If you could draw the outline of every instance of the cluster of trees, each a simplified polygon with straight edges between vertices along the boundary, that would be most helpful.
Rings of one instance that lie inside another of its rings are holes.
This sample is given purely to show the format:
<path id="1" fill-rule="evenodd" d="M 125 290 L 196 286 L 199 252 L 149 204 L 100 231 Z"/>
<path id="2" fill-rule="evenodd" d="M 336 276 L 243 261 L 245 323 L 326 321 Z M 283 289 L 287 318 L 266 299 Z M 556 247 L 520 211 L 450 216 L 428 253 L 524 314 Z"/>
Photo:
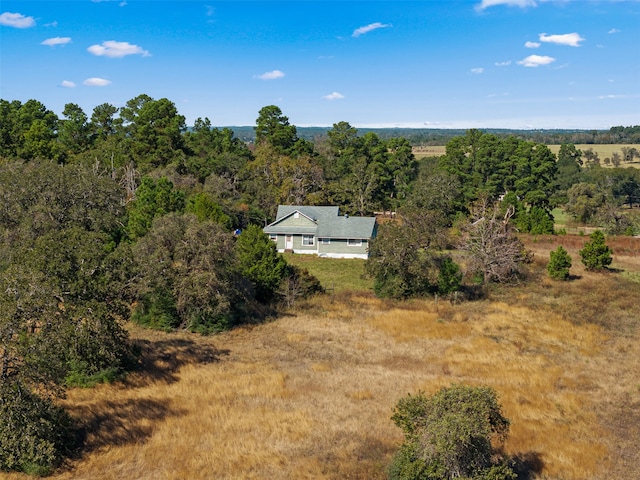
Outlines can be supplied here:
<path id="1" fill-rule="evenodd" d="M 322 288 L 307 272 L 288 265 L 259 226 L 251 225 L 235 237 L 218 205 L 207 203 L 207 196 L 188 197 L 165 178 L 144 177 L 127 204 L 127 189 L 113 177 L 111 169 L 94 168 L 83 164 L 61 164 L 39 160 L 26 161 L 2 159 L 0 169 L 0 293 L 0 470 L 17 470 L 45 475 L 75 446 L 74 423 L 57 402 L 68 386 L 88 385 L 117 378 L 137 365 L 136 348 L 129 340 L 123 323 L 129 319 L 161 329 L 181 328 L 203 333 L 219 331 L 241 322 L 258 321 L 271 313 L 273 302 L 285 295 L 288 303 Z M 290 281 L 298 282 L 293 293 L 288 287 Z"/>

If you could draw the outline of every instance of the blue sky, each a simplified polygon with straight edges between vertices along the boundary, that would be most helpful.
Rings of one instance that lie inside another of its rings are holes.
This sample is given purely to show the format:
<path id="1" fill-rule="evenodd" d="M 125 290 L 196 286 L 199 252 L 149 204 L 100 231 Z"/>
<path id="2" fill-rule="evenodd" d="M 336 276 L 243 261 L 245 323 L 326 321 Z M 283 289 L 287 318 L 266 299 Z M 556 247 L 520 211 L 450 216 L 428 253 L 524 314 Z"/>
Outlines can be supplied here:
<path id="1" fill-rule="evenodd" d="M 343 120 L 356 127 L 511 128 L 568 128 L 605 129 L 617 125 L 640 125 L 640 0 L 437 0 L 415 1 L 229 1 L 115 0 L 21 1 L 3 0 L 0 6 L 0 97 L 7 100 L 37 99 L 61 116 L 65 103 L 78 103 L 90 117 L 93 107 L 106 102 L 118 107 L 140 94 L 172 100 L 190 125 L 197 117 L 208 117 L 215 126 L 254 125 L 260 108 L 277 104 L 296 126 L 329 126 Z"/>

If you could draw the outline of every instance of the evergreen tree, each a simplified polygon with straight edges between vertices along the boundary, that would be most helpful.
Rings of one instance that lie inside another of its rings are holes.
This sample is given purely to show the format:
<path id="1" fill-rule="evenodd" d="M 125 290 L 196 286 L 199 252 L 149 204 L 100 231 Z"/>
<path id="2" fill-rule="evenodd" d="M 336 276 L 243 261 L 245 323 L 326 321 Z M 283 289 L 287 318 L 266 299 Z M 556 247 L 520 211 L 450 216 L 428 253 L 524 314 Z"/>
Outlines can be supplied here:
<path id="1" fill-rule="evenodd" d="M 556 250 L 550 252 L 550 261 L 547 266 L 547 271 L 550 277 L 556 280 L 569 280 L 569 270 L 572 265 L 571 258 L 567 251 L 560 245 Z"/>
<path id="2" fill-rule="evenodd" d="M 610 247 L 606 245 L 604 233 L 600 230 L 596 230 L 590 235 L 590 239 L 579 252 L 582 259 L 582 262 L 587 270 L 601 270 L 607 268 L 612 262 L 612 251 Z"/>

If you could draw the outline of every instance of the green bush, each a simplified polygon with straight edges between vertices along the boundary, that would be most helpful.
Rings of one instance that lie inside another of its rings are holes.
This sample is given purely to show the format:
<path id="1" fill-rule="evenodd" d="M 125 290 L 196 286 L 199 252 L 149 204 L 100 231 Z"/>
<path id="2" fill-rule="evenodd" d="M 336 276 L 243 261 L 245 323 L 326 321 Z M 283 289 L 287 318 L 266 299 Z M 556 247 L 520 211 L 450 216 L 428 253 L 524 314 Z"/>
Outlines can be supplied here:
<path id="1" fill-rule="evenodd" d="M 67 413 L 48 398 L 39 396 L 32 392 L 24 385 L 17 382 L 13 383 L 6 382 L 0 385 L 0 471 L 22 471 L 29 474 L 42 476 L 50 474 L 52 469 L 59 465 L 62 459 L 74 446 L 75 438 L 72 420 Z"/>
<path id="2" fill-rule="evenodd" d="M 445 257 L 442 261 L 440 265 L 438 280 L 438 292 L 443 295 L 449 294 L 459 290 L 460 288 L 462 277 L 462 273 L 459 266 L 453 261 L 451 257 Z"/>
<path id="3" fill-rule="evenodd" d="M 556 280 L 569 280 L 569 270 L 572 265 L 571 258 L 567 251 L 560 245 L 556 250 L 550 253 L 550 261 L 547 266 L 547 271 L 550 277 Z"/>
<path id="4" fill-rule="evenodd" d="M 607 268 L 612 262 L 612 250 L 605 244 L 605 237 L 602 231 L 596 230 L 590 235 L 590 239 L 579 252 L 582 259 L 582 262 L 587 270 L 601 270 Z"/>
<path id="5" fill-rule="evenodd" d="M 420 393 L 400 399 L 391 418 L 404 432 L 405 440 L 388 469 L 391 480 L 436 480 L 452 478 L 462 478 L 478 480 L 514 480 L 517 476 L 494 447 L 495 443 L 506 440 L 510 421 L 503 416 L 494 390 L 488 387 L 475 387 L 460 385 L 455 385 L 441 390 L 429 398 Z"/>

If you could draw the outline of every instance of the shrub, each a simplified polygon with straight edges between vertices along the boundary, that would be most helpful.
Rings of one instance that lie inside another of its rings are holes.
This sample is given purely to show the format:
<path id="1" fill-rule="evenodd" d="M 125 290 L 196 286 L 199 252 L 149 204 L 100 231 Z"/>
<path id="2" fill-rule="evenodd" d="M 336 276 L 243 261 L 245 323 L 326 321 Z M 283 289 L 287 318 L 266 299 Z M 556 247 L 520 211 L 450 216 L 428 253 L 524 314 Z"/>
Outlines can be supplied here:
<path id="1" fill-rule="evenodd" d="M 0 471 L 15 470 L 34 475 L 46 475 L 61 462 L 62 458 L 74 444 L 74 433 L 71 418 L 62 408 L 56 405 L 48 397 L 40 397 L 19 382 L 7 383 L 0 383 Z"/>
<path id="2" fill-rule="evenodd" d="M 395 456 L 389 470 L 391 479 L 404 480 L 456 478 L 506 480 L 513 480 L 517 477 L 505 460 L 500 458 L 491 441 L 505 441 L 510 423 L 502 414 L 495 391 L 488 387 L 477 387 L 454 385 L 448 388 L 444 388 L 431 397 L 420 394 L 403 398 L 397 404 L 392 419 L 405 433 L 405 441 Z"/>
<path id="3" fill-rule="evenodd" d="M 612 250 L 605 243 L 605 237 L 602 231 L 596 230 L 590 235 L 590 239 L 579 252 L 583 263 L 587 270 L 601 270 L 608 267 L 612 262 Z"/>
<path id="4" fill-rule="evenodd" d="M 443 295 L 445 295 L 456 291 L 460 289 L 462 274 L 458 265 L 449 257 L 445 257 L 442 261 L 440 266 L 438 280 L 438 292 Z"/>
<path id="5" fill-rule="evenodd" d="M 560 245 L 556 250 L 550 253 L 550 261 L 547 266 L 547 271 L 550 277 L 556 280 L 567 280 L 569 277 L 569 270 L 572 265 L 571 258 L 567 251 Z"/>

